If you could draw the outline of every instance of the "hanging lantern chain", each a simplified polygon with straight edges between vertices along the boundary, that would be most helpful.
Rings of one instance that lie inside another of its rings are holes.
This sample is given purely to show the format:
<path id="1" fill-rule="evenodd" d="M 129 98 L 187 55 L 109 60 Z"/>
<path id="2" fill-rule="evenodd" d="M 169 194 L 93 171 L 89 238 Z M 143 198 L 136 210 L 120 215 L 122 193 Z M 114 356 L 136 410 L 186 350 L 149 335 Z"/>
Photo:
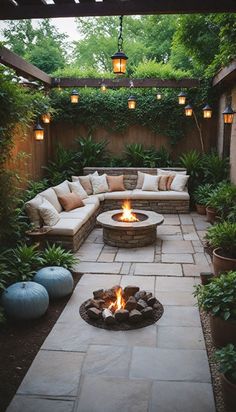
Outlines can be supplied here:
<path id="1" fill-rule="evenodd" d="M 119 30 L 118 43 L 118 50 L 119 52 L 122 51 L 123 45 L 123 38 L 122 34 L 123 30 L 123 16 L 121 16 L 119 17 L 120 21 L 120 26 Z"/>

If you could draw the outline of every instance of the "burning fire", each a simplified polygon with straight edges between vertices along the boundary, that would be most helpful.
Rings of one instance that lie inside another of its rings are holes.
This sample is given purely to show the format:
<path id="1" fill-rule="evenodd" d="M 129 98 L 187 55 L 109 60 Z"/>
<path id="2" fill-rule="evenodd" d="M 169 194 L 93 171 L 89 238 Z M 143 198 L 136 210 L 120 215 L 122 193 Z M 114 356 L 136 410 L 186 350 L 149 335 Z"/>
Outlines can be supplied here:
<path id="1" fill-rule="evenodd" d="M 123 213 L 120 218 L 121 221 L 128 222 L 136 222 L 140 220 L 136 217 L 135 213 L 132 212 L 131 205 L 129 200 L 126 200 L 122 206 L 123 212 Z"/>
<path id="2" fill-rule="evenodd" d="M 120 309 L 124 309 L 125 305 L 125 301 L 122 296 L 122 288 L 118 288 L 116 292 L 116 301 L 111 303 L 108 308 L 108 309 L 113 311 L 113 312 Z"/>

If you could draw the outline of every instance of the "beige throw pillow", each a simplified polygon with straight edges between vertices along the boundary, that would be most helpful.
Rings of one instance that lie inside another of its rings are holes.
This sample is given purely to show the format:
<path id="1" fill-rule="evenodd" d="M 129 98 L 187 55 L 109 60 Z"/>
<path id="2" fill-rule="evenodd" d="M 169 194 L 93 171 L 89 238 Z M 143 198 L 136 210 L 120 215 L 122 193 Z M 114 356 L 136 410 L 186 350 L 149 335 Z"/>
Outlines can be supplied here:
<path id="1" fill-rule="evenodd" d="M 57 197 L 62 196 L 66 194 L 69 194 L 70 193 L 70 189 L 68 183 L 70 183 L 66 180 L 64 181 L 60 184 L 56 186 L 53 187 L 53 188 L 56 193 Z"/>
<path id="2" fill-rule="evenodd" d="M 142 188 L 143 191 L 158 191 L 158 182 L 160 177 L 159 176 L 155 176 L 146 174 L 144 177 L 144 180 Z"/>
<path id="3" fill-rule="evenodd" d="M 53 188 L 50 188 L 40 193 L 41 197 L 42 196 L 53 205 L 57 212 L 60 213 L 62 210 L 62 208 L 58 200 L 56 193 Z"/>
<path id="4" fill-rule="evenodd" d="M 143 184 L 145 175 L 149 176 L 153 176 L 153 175 L 145 173 L 138 171 L 138 176 L 137 180 L 136 189 L 142 189 Z"/>
<path id="5" fill-rule="evenodd" d="M 91 178 L 92 185 L 93 189 L 93 194 L 97 194 L 102 193 L 110 191 L 109 190 L 106 178 L 106 174 L 104 174 L 100 176 L 96 176 L 92 175 Z"/>
<path id="6" fill-rule="evenodd" d="M 81 199 L 89 198 L 87 193 L 84 189 L 80 182 L 81 181 L 76 181 L 78 182 L 69 182 L 68 184 L 70 189 L 72 193 L 75 193 L 80 196 Z"/>
<path id="7" fill-rule="evenodd" d="M 41 227 L 43 222 L 38 209 L 39 207 L 43 202 L 43 197 L 39 195 L 36 196 L 36 197 L 29 201 L 25 203 L 25 209 L 30 220 L 34 225 L 37 228 Z"/>
<path id="8" fill-rule="evenodd" d="M 123 175 L 117 176 L 108 176 L 107 174 L 107 181 L 109 189 L 110 192 L 117 191 L 125 191 L 124 183 L 123 179 L 124 177 Z"/>
<path id="9" fill-rule="evenodd" d="M 92 174 L 91 174 L 84 176 L 72 176 L 72 182 L 75 182 L 79 180 L 79 181 L 88 195 L 89 195 L 93 194 L 93 190 L 91 182 L 91 175 L 98 176 L 98 172 L 96 171 Z"/>
<path id="10" fill-rule="evenodd" d="M 157 168 L 157 175 L 175 175 L 177 174 L 186 175 L 187 173 L 186 169 L 185 171 L 166 170 L 165 170 Z"/>
<path id="11" fill-rule="evenodd" d="M 170 175 L 159 175 L 160 179 L 159 177 L 159 190 L 164 191 L 168 190 L 167 189 L 167 184 L 169 176 Z"/>
<path id="12" fill-rule="evenodd" d="M 40 215 L 42 218 L 45 225 L 49 226 L 53 226 L 60 220 L 60 216 L 59 214 L 52 204 L 46 199 L 44 199 L 42 204 L 39 207 L 39 211 Z"/>
<path id="13" fill-rule="evenodd" d="M 77 208 L 84 206 L 84 204 L 80 196 L 76 193 L 71 193 L 63 196 L 59 196 L 58 198 L 62 206 L 65 211 L 69 211 L 74 209 Z"/>
<path id="14" fill-rule="evenodd" d="M 171 185 L 171 190 L 178 191 L 184 191 L 186 185 L 189 178 L 189 175 L 181 175 L 177 174 L 173 180 L 172 184 Z"/>

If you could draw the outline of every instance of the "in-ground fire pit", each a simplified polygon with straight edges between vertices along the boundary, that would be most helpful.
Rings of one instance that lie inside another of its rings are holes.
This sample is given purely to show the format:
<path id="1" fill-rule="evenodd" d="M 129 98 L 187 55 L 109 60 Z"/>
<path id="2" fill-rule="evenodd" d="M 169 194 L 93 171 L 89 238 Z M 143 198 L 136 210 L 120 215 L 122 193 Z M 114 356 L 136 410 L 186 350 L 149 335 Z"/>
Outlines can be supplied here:
<path id="1" fill-rule="evenodd" d="M 123 290 L 120 285 L 117 285 L 107 290 L 101 289 L 93 291 L 93 298 L 89 299 L 82 304 L 80 308 L 80 315 L 86 322 L 94 326 L 101 328 L 113 330 L 127 330 L 141 328 L 155 323 L 163 314 L 163 307 L 159 301 L 150 292 L 140 291 L 140 288 L 136 286 L 126 286 Z"/>
<path id="2" fill-rule="evenodd" d="M 132 210 L 128 201 L 127 201 L 122 208 L 124 210 L 117 210 L 107 211 L 101 214 L 97 217 L 97 221 L 103 228 L 103 239 L 106 244 L 117 247 L 123 247 L 128 248 L 145 246 L 154 243 L 156 239 L 156 227 L 163 223 L 164 219 L 162 215 L 152 211 Z"/>

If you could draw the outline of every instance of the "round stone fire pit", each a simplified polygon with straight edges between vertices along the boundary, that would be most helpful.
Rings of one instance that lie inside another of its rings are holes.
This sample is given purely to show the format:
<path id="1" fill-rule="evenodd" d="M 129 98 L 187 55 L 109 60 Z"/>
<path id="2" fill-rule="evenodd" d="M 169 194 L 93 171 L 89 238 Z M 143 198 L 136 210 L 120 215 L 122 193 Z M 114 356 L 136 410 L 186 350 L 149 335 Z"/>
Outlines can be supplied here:
<path id="1" fill-rule="evenodd" d="M 156 240 L 156 227 L 164 222 L 164 218 L 162 215 L 152 211 L 135 210 L 134 208 L 133 212 L 138 219 L 138 221 L 131 222 L 121 221 L 119 220 L 122 215 L 122 210 L 113 210 L 104 212 L 97 217 L 97 222 L 103 227 L 103 239 L 105 243 L 111 246 L 129 248 L 142 247 L 154 243 Z"/>
<path id="2" fill-rule="evenodd" d="M 124 290 L 120 285 L 116 285 L 109 289 L 101 289 L 93 291 L 93 298 L 86 300 L 80 307 L 80 315 L 86 322 L 96 327 L 112 330 L 128 330 L 140 328 L 153 324 L 163 315 L 163 307 L 159 301 L 152 294 L 143 290 L 140 291 L 139 287 L 130 285 L 125 287 Z"/>

